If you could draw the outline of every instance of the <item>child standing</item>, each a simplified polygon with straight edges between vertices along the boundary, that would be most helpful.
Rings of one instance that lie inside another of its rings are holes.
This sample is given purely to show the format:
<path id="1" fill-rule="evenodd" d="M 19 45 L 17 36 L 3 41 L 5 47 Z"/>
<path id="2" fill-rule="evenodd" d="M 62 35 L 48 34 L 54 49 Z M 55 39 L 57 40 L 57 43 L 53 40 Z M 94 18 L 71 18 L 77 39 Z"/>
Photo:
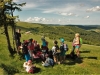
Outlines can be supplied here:
<path id="1" fill-rule="evenodd" d="M 60 52 L 58 52 L 59 48 L 58 43 L 59 42 L 55 40 L 53 43 L 54 43 L 54 47 L 53 45 L 52 49 L 54 61 L 56 63 L 58 63 L 59 56 Z"/>
<path id="2" fill-rule="evenodd" d="M 81 45 L 80 42 L 80 35 L 81 34 L 77 33 L 76 32 L 75 37 L 73 40 L 73 51 L 76 50 L 76 53 L 79 58 L 80 54 L 79 49 Z"/>
<path id="3" fill-rule="evenodd" d="M 66 56 L 66 51 L 68 51 L 68 45 L 64 43 L 64 39 L 62 38 L 59 40 L 61 41 L 60 50 L 61 51 L 60 56 L 60 61 L 62 64 L 65 60 Z"/>
<path id="4" fill-rule="evenodd" d="M 45 36 L 42 36 L 41 40 L 42 42 L 42 47 L 41 45 L 42 52 L 47 53 L 48 53 L 48 43 L 45 39 Z"/>

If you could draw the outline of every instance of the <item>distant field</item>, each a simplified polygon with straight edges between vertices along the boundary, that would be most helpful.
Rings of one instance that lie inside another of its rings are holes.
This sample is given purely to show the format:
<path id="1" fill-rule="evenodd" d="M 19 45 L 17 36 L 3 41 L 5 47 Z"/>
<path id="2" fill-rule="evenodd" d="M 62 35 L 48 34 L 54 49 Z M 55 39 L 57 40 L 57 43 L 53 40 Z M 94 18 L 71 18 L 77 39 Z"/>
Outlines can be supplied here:
<path id="1" fill-rule="evenodd" d="M 81 54 L 81 58 L 77 60 L 73 60 L 66 58 L 66 62 L 67 63 L 58 65 L 56 64 L 53 68 L 51 67 L 43 67 L 40 62 L 33 61 L 35 65 L 39 68 L 40 68 L 40 71 L 39 72 L 34 74 L 35 75 L 99 75 L 100 73 L 100 46 L 89 45 L 87 44 L 83 44 L 80 50 Z M 22 66 L 24 61 L 26 61 L 19 55 L 15 54 L 14 57 L 10 57 L 9 55 L 9 51 L 7 50 L 7 46 L 6 39 L 4 34 L 0 34 L 0 75 L 33 75 L 31 74 L 27 74 Z M 41 35 L 33 34 L 25 34 L 23 33 L 22 36 L 22 37 L 21 41 L 25 39 L 33 38 L 33 39 L 37 40 L 40 45 L 41 45 Z M 72 46 L 72 42 L 69 42 L 65 41 L 65 43 L 67 43 L 69 47 L 69 51 L 65 54 L 69 54 L 71 52 Z M 47 37 L 46 38 L 46 39 L 49 43 L 49 48 L 51 49 L 53 45 L 53 40 L 52 40 Z M 9 30 L 11 42 L 12 44 L 12 37 L 11 30 L 9 27 Z M 23 32 L 25 32 L 25 31 L 23 28 L 22 31 Z M 59 43 L 60 45 L 60 43 L 59 39 L 57 39 Z M 1 30 L 0 30 L 1 33 L 3 31 Z M 27 26 L 26 29 L 27 31 Z M 24 24 L 23 25 L 24 27 Z"/>

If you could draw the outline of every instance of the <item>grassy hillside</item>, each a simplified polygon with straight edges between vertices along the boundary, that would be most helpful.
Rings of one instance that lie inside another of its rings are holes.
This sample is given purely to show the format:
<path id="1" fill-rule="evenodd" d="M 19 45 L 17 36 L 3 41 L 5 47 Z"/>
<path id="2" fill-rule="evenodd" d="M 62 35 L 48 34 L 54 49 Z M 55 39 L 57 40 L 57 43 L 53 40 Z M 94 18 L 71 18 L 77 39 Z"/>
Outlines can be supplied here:
<path id="1" fill-rule="evenodd" d="M 85 44 L 83 44 L 80 50 L 81 54 L 81 58 L 77 60 L 73 60 L 66 58 L 66 62 L 67 63 L 58 65 L 56 64 L 53 68 L 51 67 L 45 67 L 41 66 L 41 62 L 39 62 L 33 61 L 34 64 L 39 68 L 40 68 L 40 71 L 39 72 L 34 74 L 35 75 L 71 75 L 69 74 L 74 75 L 99 75 L 100 73 L 100 46 L 91 45 Z M 0 75 L 33 75 L 31 74 L 27 74 L 22 66 L 24 61 L 25 61 L 21 56 L 16 54 L 12 57 L 9 56 L 9 52 L 7 48 L 7 46 L 6 39 L 4 34 L 0 34 Z M 44 34 L 45 31 L 41 32 L 43 31 L 38 31 L 38 28 L 44 28 L 47 26 L 43 25 L 45 26 L 37 24 L 22 23 L 18 23 L 17 27 L 22 29 L 22 37 L 21 42 L 23 39 L 27 39 L 32 38 L 38 41 L 39 44 L 41 44 L 41 35 Z M 46 34 L 46 40 L 48 40 L 49 44 L 49 45 L 50 50 L 53 45 L 53 39 L 50 39 L 49 34 L 49 29 Z M 67 43 L 69 47 L 69 51 L 65 54 L 69 54 L 71 52 L 72 46 L 72 42 L 66 41 L 64 42 Z M 11 29 L 9 26 L 9 30 L 11 42 L 12 44 L 12 40 Z M 31 28 L 32 34 L 24 34 L 25 31 L 29 31 Z M 52 29 L 52 31 L 57 29 L 61 29 L 59 28 L 58 28 L 54 26 L 52 27 L 54 28 L 46 27 Z M 60 43 L 59 39 L 55 37 L 55 39 L 57 39 L 59 43 L 60 45 Z M 4 30 L 0 29 L 0 33 Z M 72 33 L 73 31 L 74 30 L 69 29 Z M 34 29 L 36 26 L 37 30 L 34 30 Z M 62 25 L 61 28 L 63 27 Z M 40 32 L 42 33 L 39 33 Z M 56 32 L 55 33 L 56 35 Z"/>
<path id="2" fill-rule="evenodd" d="M 67 41 L 69 42 L 73 42 L 72 41 L 74 37 L 74 34 L 78 32 L 80 33 L 82 40 L 83 38 L 83 43 L 85 44 L 96 45 L 100 46 L 100 41 L 98 41 L 100 36 L 100 33 L 96 31 L 93 31 L 93 29 L 96 30 L 100 31 L 100 30 L 99 26 L 94 26 L 96 27 L 92 26 L 81 26 L 73 25 L 75 26 L 69 25 L 64 26 L 62 25 L 51 25 L 37 24 L 28 23 L 22 22 L 18 22 L 17 25 L 17 27 L 22 29 L 25 31 L 21 33 L 24 33 L 26 31 L 30 31 L 34 34 L 43 35 L 43 34 L 51 39 L 58 39 L 62 37 Z"/>

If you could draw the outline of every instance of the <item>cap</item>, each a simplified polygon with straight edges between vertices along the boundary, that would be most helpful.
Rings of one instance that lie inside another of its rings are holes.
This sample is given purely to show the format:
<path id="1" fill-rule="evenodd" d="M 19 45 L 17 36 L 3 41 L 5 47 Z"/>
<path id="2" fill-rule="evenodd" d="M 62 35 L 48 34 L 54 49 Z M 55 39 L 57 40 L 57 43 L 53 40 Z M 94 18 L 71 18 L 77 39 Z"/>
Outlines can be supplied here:
<path id="1" fill-rule="evenodd" d="M 59 40 L 63 43 L 64 43 L 64 39 L 62 38 Z"/>

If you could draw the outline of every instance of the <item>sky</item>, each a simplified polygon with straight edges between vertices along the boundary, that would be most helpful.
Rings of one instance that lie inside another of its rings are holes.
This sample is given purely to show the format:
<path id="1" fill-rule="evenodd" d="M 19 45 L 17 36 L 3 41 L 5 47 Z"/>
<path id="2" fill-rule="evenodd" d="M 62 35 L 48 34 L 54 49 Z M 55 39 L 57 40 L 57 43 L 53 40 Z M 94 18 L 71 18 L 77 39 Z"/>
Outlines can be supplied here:
<path id="1" fill-rule="evenodd" d="M 20 21 L 23 21 L 32 23 L 36 23 L 51 24 L 56 24 L 65 25 L 69 24 L 78 25 L 100 25 L 100 0 L 12 0 L 17 3 L 22 3 L 26 2 L 26 5 L 20 8 L 23 10 L 19 12 L 17 11 L 15 11 L 14 14 L 15 16 L 19 16 Z"/>

